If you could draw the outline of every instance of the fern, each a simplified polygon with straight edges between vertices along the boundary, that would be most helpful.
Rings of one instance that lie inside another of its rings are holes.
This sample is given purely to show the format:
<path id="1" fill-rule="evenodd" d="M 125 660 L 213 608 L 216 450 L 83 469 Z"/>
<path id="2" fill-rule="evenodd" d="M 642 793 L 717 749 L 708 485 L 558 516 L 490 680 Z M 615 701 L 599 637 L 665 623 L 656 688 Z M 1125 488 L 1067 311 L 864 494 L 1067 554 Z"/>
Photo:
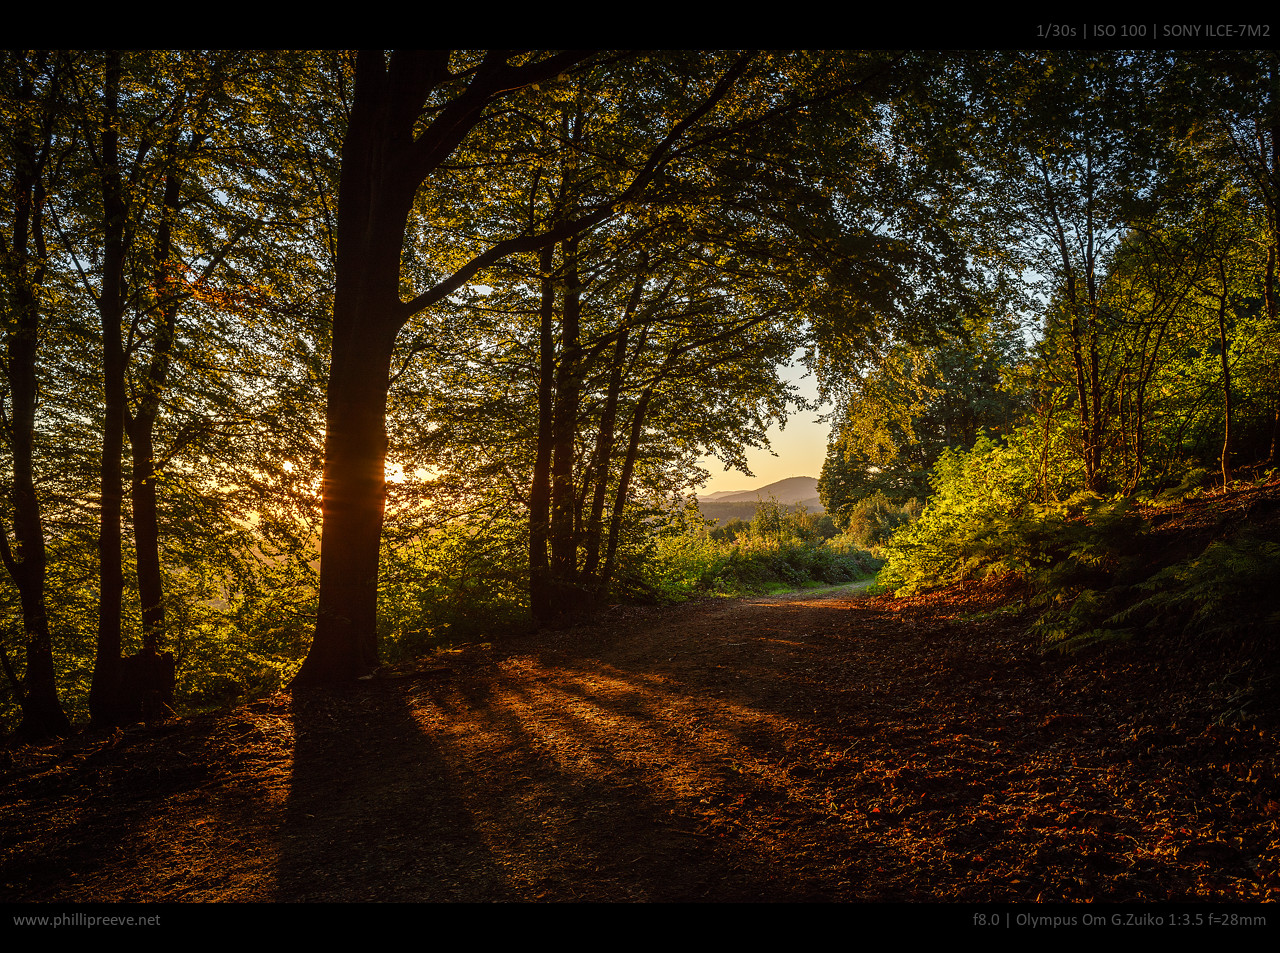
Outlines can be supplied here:
<path id="1" fill-rule="evenodd" d="M 1205 636 L 1238 630 L 1247 625 L 1265 621 L 1257 597 L 1258 592 L 1275 592 L 1280 583 L 1280 544 L 1258 538 L 1246 531 L 1231 541 L 1213 541 L 1199 557 L 1167 567 L 1135 587 L 1148 595 L 1116 615 L 1114 620 L 1120 624 L 1141 620 L 1148 631 L 1174 627 L 1184 635 Z M 1280 612 L 1267 614 L 1271 622 L 1280 621 Z"/>

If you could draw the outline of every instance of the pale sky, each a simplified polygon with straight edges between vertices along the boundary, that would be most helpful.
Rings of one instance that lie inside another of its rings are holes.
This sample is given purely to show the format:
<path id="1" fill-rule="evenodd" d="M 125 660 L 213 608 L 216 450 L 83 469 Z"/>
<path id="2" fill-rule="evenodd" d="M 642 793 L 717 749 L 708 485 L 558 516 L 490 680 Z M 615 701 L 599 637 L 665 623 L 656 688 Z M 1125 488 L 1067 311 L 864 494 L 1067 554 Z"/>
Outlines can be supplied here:
<path id="1" fill-rule="evenodd" d="M 725 471 L 723 463 L 714 457 L 705 458 L 700 462 L 711 474 L 710 480 L 696 492 L 702 495 L 723 491 L 752 490 L 783 479 L 796 476 L 819 477 L 826 453 L 829 424 L 815 422 L 820 411 L 804 411 L 791 416 L 784 431 L 772 427 L 768 433 L 775 457 L 765 450 L 750 450 L 747 455 L 748 463 L 755 477 L 748 477 L 736 471 Z M 794 364 L 782 372 L 785 379 L 796 384 L 805 397 L 817 399 L 817 384 L 812 376 L 802 377 L 806 369 Z M 831 410 L 828 404 L 822 412 Z"/>

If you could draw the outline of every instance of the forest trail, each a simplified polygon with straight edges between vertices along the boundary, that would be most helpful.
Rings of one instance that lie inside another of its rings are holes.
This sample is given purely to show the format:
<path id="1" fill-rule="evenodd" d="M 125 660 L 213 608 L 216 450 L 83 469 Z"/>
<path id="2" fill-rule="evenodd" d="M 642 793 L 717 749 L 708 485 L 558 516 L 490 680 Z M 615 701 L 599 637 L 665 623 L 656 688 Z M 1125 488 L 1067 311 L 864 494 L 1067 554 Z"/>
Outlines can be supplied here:
<path id="1" fill-rule="evenodd" d="M 1273 728 L 1220 721 L 1225 698 L 1191 685 L 1196 667 L 1175 668 L 1135 651 L 1073 659 L 1041 654 L 1028 641 L 1007 587 L 969 583 L 932 596 L 897 601 L 850 588 L 782 597 L 704 601 L 666 608 L 615 608 L 586 624 L 435 656 L 343 694 L 276 695 L 235 711 L 16 751 L 0 782 L 0 900 L 21 901 L 955 900 L 1256 900 L 1280 897 L 1280 809 Z"/>

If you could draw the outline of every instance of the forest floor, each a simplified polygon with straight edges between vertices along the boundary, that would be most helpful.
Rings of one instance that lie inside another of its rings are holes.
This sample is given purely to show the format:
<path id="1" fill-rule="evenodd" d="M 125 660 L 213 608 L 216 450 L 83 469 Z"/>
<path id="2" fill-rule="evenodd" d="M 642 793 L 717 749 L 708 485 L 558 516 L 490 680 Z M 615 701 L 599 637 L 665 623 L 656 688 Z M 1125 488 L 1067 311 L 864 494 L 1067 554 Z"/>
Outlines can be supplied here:
<path id="1" fill-rule="evenodd" d="M 1007 582 L 970 583 L 907 600 L 865 595 L 857 586 L 768 598 L 712 599 L 665 608 L 616 607 L 577 627 L 535 633 L 426 658 L 343 693 L 278 694 L 232 711 L 11 750 L 0 765 L 0 901 L 88 901 L 1255 901 L 1280 899 L 1280 785 L 1275 682 L 1192 652 L 1173 658 L 1137 644 L 1065 657 L 1030 643 L 1017 587 Z"/>

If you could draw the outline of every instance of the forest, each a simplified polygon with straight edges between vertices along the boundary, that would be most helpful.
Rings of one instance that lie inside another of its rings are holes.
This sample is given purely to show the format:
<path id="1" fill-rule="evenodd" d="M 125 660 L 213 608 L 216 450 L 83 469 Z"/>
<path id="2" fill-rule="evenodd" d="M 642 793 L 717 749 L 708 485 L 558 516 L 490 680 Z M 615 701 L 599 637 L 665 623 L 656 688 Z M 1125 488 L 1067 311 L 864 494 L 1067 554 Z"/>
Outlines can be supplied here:
<path id="1" fill-rule="evenodd" d="M 844 583 L 877 572 L 876 589 L 908 597 L 945 584 L 1011 574 L 1035 585 L 1045 644 L 1078 648 L 1161 627 L 1273 626 L 1275 615 L 1244 600 L 1280 568 L 1280 545 L 1245 521 L 1184 562 L 1128 572 L 1147 508 L 1270 484 L 1280 440 L 1280 58 L 1272 51 L 375 51 L 5 50 L 0 68 L 0 286 L 3 303 L 0 728 L 23 741 L 136 722 L 157 708 L 189 714 L 281 689 L 349 685 L 392 663 L 500 632 L 564 627 L 607 607 L 756 591 L 763 581 Z M 692 501 L 711 458 L 746 471 L 744 448 L 767 444 L 766 429 L 809 405 L 779 371 L 798 353 L 835 409 L 820 491 L 834 527 L 765 507 L 736 540 L 714 535 Z"/>

